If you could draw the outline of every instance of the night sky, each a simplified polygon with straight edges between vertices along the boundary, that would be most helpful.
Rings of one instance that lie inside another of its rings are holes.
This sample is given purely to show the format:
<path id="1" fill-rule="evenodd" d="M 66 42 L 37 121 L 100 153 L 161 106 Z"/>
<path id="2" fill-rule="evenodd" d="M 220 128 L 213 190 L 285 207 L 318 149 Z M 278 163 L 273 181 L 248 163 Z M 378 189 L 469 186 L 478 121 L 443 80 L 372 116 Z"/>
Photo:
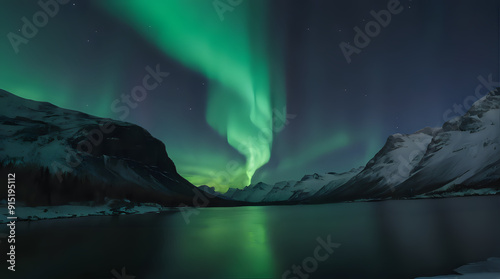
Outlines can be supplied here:
<path id="1" fill-rule="evenodd" d="M 309 173 L 339 172 L 363 165 L 382 147 L 388 135 L 396 133 L 411 133 L 427 126 L 440 126 L 457 112 L 445 113 L 475 93 L 479 76 L 499 81 L 499 2 L 495 0 L 474 1 L 402 0 L 400 13 L 391 15 L 391 20 L 359 53 L 351 55 L 349 64 L 338 46 L 343 42 L 354 45 L 355 27 L 362 29 L 374 18 L 369 12 L 387 9 L 389 1 L 219 0 L 150 0 L 68 1 L 43 22 L 43 16 L 36 18 L 40 26 L 32 38 L 23 37 L 23 16 L 33 23 L 33 15 L 42 9 L 36 1 L 3 0 L 0 21 L 0 87 L 19 96 L 99 116 L 122 120 L 140 125 L 164 143 L 180 174 L 196 185 L 207 184 L 223 191 L 230 187 L 240 187 L 261 181 L 272 183 L 282 180 L 296 180 Z M 159 85 L 128 105 L 121 97 L 141 85 L 145 76 L 158 68 L 163 76 Z M 15 37 L 17 44 L 10 44 Z"/>

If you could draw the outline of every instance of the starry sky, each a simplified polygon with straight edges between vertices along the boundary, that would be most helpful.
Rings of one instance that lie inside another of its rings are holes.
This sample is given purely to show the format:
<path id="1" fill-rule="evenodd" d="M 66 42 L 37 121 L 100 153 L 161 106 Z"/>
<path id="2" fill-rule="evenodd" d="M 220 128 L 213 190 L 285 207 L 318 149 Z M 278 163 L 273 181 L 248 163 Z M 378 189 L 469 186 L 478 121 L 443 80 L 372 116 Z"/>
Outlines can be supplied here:
<path id="1" fill-rule="evenodd" d="M 468 1 L 401 0 L 385 26 L 373 24 L 374 14 L 387 9 L 393 1 L 365 0 L 334 1 L 328 0 L 303 1 L 287 0 L 107 0 L 97 1 L 41 0 L 48 5 L 42 8 L 37 1 L 5 0 L 0 14 L 0 87 L 22 97 L 41 101 L 99 116 L 126 121 L 142 126 L 164 143 L 180 174 L 196 185 L 210 185 L 221 191 L 262 181 L 268 183 L 284 180 L 296 180 L 309 173 L 340 172 L 363 165 L 382 147 L 388 135 L 396 133 L 411 133 L 427 126 L 440 126 L 451 117 L 459 115 L 464 101 L 480 84 L 479 76 L 499 81 L 499 2 L 492 0 Z M 372 27 L 368 43 L 356 37 L 356 27 L 365 32 L 368 25 Z M 346 58 L 340 45 L 348 45 L 351 50 L 360 42 L 365 44 Z M 141 91 L 145 77 L 152 72 L 161 74 L 149 80 L 149 89 Z M 130 100 L 132 92 L 139 98 Z"/>

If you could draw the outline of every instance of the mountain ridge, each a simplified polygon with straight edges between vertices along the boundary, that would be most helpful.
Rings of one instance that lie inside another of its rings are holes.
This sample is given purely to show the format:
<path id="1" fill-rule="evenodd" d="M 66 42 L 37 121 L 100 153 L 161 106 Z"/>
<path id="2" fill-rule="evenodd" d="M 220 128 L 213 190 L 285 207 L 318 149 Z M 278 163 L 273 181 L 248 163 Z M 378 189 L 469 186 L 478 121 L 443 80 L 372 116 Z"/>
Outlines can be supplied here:
<path id="1" fill-rule="evenodd" d="M 191 205 L 196 187 L 179 175 L 173 162 L 168 156 L 164 143 L 155 138 L 142 127 L 126 122 L 102 118 L 71 110 L 64 109 L 46 102 L 39 102 L 22 98 L 4 90 L 0 90 L 0 140 L 3 144 L 0 150 L 0 162 L 2 172 L 10 171 L 24 173 L 18 183 L 30 188 L 18 191 L 16 198 L 27 201 L 30 205 L 63 204 L 75 201 L 92 200 L 103 202 L 104 198 L 134 199 L 140 201 L 152 201 L 175 206 L 181 203 Z"/>
<path id="2" fill-rule="evenodd" d="M 47 204 L 63 204 L 77 200 L 94 200 L 101 201 L 105 198 L 134 199 L 138 201 L 155 201 L 174 206 L 181 204 L 192 205 L 199 191 L 213 197 L 213 206 L 272 204 L 321 203 L 362 200 L 378 200 L 398 198 L 438 197 L 477 194 L 497 194 L 500 189 L 500 99 L 498 91 L 491 92 L 473 104 L 465 114 L 448 121 L 438 128 L 427 127 L 410 134 L 394 134 L 389 136 L 385 144 L 366 165 L 347 172 L 304 175 L 298 182 L 293 180 L 278 182 L 272 185 L 261 182 L 241 189 L 230 189 L 226 194 L 218 194 L 209 186 L 196 187 L 178 174 L 174 162 L 169 158 L 164 143 L 155 138 L 142 127 L 125 122 L 93 116 L 80 112 L 61 108 L 46 102 L 38 102 L 22 98 L 0 89 L 0 154 L 0 174 L 13 170 L 24 174 L 22 184 L 35 186 L 19 194 L 32 205 Z"/>
<path id="3" fill-rule="evenodd" d="M 389 136 L 384 145 L 365 166 L 361 167 L 355 171 L 344 173 L 344 180 L 333 177 L 325 179 L 324 175 L 306 175 L 299 181 L 285 181 L 276 183 L 272 186 L 268 185 L 266 190 L 252 186 L 248 186 L 240 190 L 236 189 L 225 194 L 229 198 L 256 203 L 267 202 L 323 203 L 362 200 L 378 200 L 398 198 L 418 198 L 481 194 L 495 194 L 500 192 L 500 98 L 498 89 L 489 93 L 474 103 L 466 113 L 446 122 L 439 128 L 426 127 L 411 134 L 394 134 Z M 300 183 L 310 179 L 326 182 L 314 186 L 315 191 L 309 195 L 300 195 L 308 190 L 309 185 Z M 262 199 L 252 198 L 252 192 L 259 192 Z M 288 194 L 272 195 L 285 189 Z"/>

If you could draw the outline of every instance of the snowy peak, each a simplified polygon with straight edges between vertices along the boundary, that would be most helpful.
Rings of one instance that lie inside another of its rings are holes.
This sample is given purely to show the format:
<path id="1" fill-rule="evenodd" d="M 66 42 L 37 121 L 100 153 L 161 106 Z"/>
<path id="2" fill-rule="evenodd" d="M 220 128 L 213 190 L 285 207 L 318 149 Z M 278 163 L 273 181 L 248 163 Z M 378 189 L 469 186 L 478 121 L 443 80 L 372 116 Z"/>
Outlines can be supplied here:
<path id="1" fill-rule="evenodd" d="M 321 178 L 321 176 L 319 174 L 315 173 L 312 175 L 306 175 L 299 181 L 305 181 L 312 180 L 316 179 L 316 180 Z"/>
<path id="2" fill-rule="evenodd" d="M 411 187 L 416 193 L 423 194 L 427 192 L 448 194 L 455 192 L 459 189 L 465 189 L 491 192 L 487 188 L 492 186 L 497 188 L 500 177 L 500 97 L 497 90 L 477 101 L 466 114 L 445 123 L 441 132 L 435 135 L 422 161 L 414 170 L 410 179 L 404 183 L 402 188 Z"/>
<path id="3" fill-rule="evenodd" d="M 500 109 L 500 88 L 497 88 L 497 90 L 491 92 L 473 104 L 466 114 L 460 117 L 458 117 L 447 122 L 443 125 L 443 129 L 445 132 L 452 131 L 467 131 L 476 132 L 483 129 L 489 125 L 494 125 L 498 120 L 495 111 Z"/>
<path id="4" fill-rule="evenodd" d="M 470 194 L 493 193 L 500 191 L 500 96 L 497 90 L 488 94 L 473 104 L 467 113 L 445 123 L 442 128 L 425 128 L 412 134 L 406 135 L 397 134 L 389 136 L 383 148 L 370 160 L 362 171 L 346 183 L 324 196 L 315 198 L 319 201 L 333 201 L 363 199 L 373 199 L 424 196 L 448 196 Z"/>
<path id="5" fill-rule="evenodd" d="M 248 186 L 242 189 L 232 189 L 223 195 L 234 200 L 257 203 L 260 202 L 270 203 L 281 202 L 293 202 L 295 203 L 303 201 L 315 195 L 319 192 L 326 193 L 341 185 L 361 171 L 361 168 L 357 168 L 345 173 L 328 173 L 323 175 L 315 173 L 311 175 L 305 175 L 300 181 L 284 181 L 278 182 L 273 185 L 266 184 L 261 182 L 257 184 Z"/>

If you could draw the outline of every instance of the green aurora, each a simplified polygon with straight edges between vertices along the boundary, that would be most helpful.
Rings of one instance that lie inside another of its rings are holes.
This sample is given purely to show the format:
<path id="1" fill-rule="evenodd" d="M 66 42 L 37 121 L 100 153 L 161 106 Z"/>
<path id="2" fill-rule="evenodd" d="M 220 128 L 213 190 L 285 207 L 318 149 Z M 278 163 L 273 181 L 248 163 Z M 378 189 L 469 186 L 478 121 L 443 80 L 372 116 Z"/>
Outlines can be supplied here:
<path id="1" fill-rule="evenodd" d="M 305 174 L 315 172 L 344 171 L 363 165 L 382 147 L 387 135 L 397 132 L 392 122 L 397 113 L 386 109 L 387 102 L 404 103 L 406 97 L 373 94 L 369 92 L 387 92 L 385 80 L 394 81 L 393 77 L 378 67 L 384 60 L 376 56 L 374 63 L 359 64 L 359 68 L 346 68 L 341 53 L 331 51 L 334 44 L 319 44 L 318 39 L 329 38 L 336 43 L 338 38 L 301 27 L 299 32 L 278 8 L 263 0 L 244 1 L 224 13 L 224 20 L 220 19 L 212 1 L 179 0 L 163 1 L 101 1 L 79 2 L 74 6 L 66 5 L 26 44 L 21 44 L 19 53 L 15 53 L 7 38 L 0 40 L 0 51 L 3 55 L 0 66 L 0 87 L 22 97 L 40 101 L 102 117 L 118 118 L 111 108 L 113 101 L 129 91 L 143 78 L 145 66 L 158 64 L 173 75 L 123 120 L 142 126 L 163 142 L 179 173 L 195 185 L 210 185 L 223 192 L 230 187 L 243 187 L 251 183 L 298 179 Z M 5 3 L 9 13 L 1 19 L 0 30 L 2 34 L 19 33 L 24 15 L 29 18 L 41 8 L 35 2 L 23 0 L 23 4 Z M 413 119 L 414 112 L 399 113 L 398 124 L 411 122 L 404 132 L 413 132 L 424 125 L 440 125 L 443 107 L 433 105 L 426 119 Z M 276 111 L 297 115 L 284 130 L 282 121 L 275 116 Z M 409 94 L 415 111 L 424 106 L 417 94 Z M 325 59 L 328 55 L 337 56 L 342 63 Z M 401 79 L 401 85 L 396 88 L 407 88 L 408 79 Z M 303 39 L 291 42 L 289 37 L 298 36 Z M 361 83 L 358 77 L 368 76 Z M 410 109 L 402 105 L 400 110 Z"/>
<path id="2" fill-rule="evenodd" d="M 271 64 L 280 69 L 279 60 L 270 53 L 268 44 L 266 4 L 263 0 L 246 1 L 234 16 L 224 22 L 220 19 L 212 1 L 193 1 L 177 0 L 165 2 L 161 1 L 144 2 L 140 0 L 122 1 L 113 0 L 101 2 L 104 8 L 125 22 L 133 25 L 136 31 L 143 35 L 169 56 L 173 57 L 188 67 L 204 75 L 209 81 L 208 99 L 206 111 L 206 120 L 210 126 L 227 139 L 228 143 L 246 158 L 246 164 L 232 169 L 229 181 L 220 181 L 225 177 L 218 177 L 219 181 L 211 181 L 205 177 L 201 180 L 190 178 L 193 183 L 223 186 L 237 185 L 242 186 L 250 184 L 254 173 L 270 160 L 273 135 L 273 109 L 285 107 L 285 94 L 282 83 L 283 76 L 271 75 Z M 145 22 L 151 23 L 158 28 L 155 33 L 150 32 Z"/>

